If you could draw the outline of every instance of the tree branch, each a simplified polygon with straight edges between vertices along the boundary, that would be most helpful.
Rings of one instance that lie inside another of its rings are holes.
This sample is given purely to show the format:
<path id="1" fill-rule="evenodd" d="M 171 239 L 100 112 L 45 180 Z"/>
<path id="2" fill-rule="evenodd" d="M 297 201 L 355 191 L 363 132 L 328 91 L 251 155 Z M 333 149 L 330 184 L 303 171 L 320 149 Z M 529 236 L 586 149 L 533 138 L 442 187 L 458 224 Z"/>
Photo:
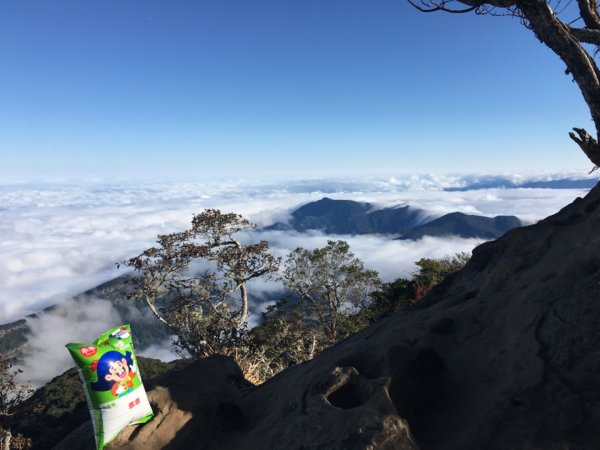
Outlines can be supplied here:
<path id="1" fill-rule="evenodd" d="M 600 167 L 600 148 L 597 141 L 585 130 L 580 128 L 572 128 L 576 133 L 570 132 L 569 135 L 573 141 L 575 141 L 590 160 L 595 166 L 590 173 L 594 171 Z"/>
<path id="2" fill-rule="evenodd" d="M 162 316 L 157 310 L 154 304 L 154 303 L 149 296 L 145 295 L 144 298 L 147 305 L 155 317 L 161 322 L 171 329 L 173 329 L 172 325 L 165 319 Z"/>
<path id="3" fill-rule="evenodd" d="M 572 33 L 571 28 L 558 19 L 545 0 L 518 0 L 517 5 L 529 23 L 536 36 L 556 53 L 563 61 L 579 87 L 589 108 L 597 133 L 600 131 L 600 72 L 594 60 L 582 46 L 577 37 Z M 574 128 L 575 133 L 570 133 L 570 136 L 579 146 L 596 167 L 600 164 L 600 150 L 597 139 L 592 138 L 584 129 Z M 587 0 L 579 0 L 580 4 Z M 589 7 L 589 3 L 585 3 L 586 7 Z M 579 34 L 585 34 L 582 30 Z M 586 34 L 590 38 L 590 33 Z"/>
<path id="4" fill-rule="evenodd" d="M 487 0 L 489 1 L 481 0 L 458 0 L 462 3 L 470 6 L 474 6 L 478 7 L 486 5 L 496 8 L 504 8 L 508 9 L 516 5 L 516 0 Z"/>
<path id="5" fill-rule="evenodd" d="M 586 28 L 577 28 L 569 27 L 570 31 L 577 40 L 584 43 L 596 45 L 600 45 L 600 30 L 593 30 Z"/>
<path id="6" fill-rule="evenodd" d="M 578 4 L 581 16 L 585 24 L 587 29 L 600 30 L 600 18 L 598 15 L 598 5 L 596 0 L 578 0 Z"/>
<path id="7" fill-rule="evenodd" d="M 442 11 L 452 13 L 465 13 L 470 12 L 476 9 L 481 6 L 482 2 L 477 2 L 477 4 L 464 9 L 455 9 L 449 8 L 444 5 L 449 2 L 445 1 L 445 0 L 438 4 L 434 2 L 428 3 L 426 4 L 431 4 L 431 7 L 428 6 L 424 7 L 418 5 L 411 0 L 407 0 L 411 5 L 420 11 L 427 13 L 431 12 Z"/>

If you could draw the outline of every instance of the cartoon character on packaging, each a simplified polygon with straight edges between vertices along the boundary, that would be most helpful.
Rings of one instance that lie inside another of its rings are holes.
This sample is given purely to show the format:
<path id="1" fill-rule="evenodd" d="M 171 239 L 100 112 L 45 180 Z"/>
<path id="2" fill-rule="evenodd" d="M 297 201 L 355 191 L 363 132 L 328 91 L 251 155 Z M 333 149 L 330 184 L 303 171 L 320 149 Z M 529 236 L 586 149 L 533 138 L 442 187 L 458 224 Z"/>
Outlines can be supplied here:
<path id="1" fill-rule="evenodd" d="M 116 351 L 109 351 L 101 356 L 97 363 L 96 368 L 98 376 L 98 381 L 90 385 L 92 389 L 98 391 L 105 391 L 110 389 L 112 394 L 117 397 L 121 397 L 134 389 L 133 380 L 136 374 L 136 368 L 133 362 L 131 352 L 128 352 L 124 355 Z"/>

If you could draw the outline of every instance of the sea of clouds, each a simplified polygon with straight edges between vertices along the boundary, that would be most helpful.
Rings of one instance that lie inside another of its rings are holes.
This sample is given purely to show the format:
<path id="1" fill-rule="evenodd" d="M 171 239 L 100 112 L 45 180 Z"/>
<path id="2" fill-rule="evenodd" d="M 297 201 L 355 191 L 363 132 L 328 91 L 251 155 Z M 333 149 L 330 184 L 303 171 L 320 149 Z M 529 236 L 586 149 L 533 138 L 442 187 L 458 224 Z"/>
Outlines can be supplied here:
<path id="1" fill-rule="evenodd" d="M 433 217 L 453 211 L 490 216 L 515 215 L 530 224 L 557 211 L 579 196 L 585 195 L 586 190 L 497 188 L 468 190 L 469 186 L 480 184 L 482 176 L 446 175 L 415 175 L 399 177 L 318 179 L 277 181 L 165 182 L 154 181 L 132 182 L 25 182 L 0 185 L 0 324 L 20 319 L 53 304 L 64 305 L 56 311 L 28 321 L 34 330 L 29 346 L 41 356 L 51 346 L 59 346 L 66 356 L 63 346 L 68 341 L 88 341 L 119 320 L 118 313 L 105 302 L 89 299 L 85 302 L 72 302 L 73 296 L 125 273 L 127 269 L 117 269 L 117 263 L 136 255 L 154 243 L 157 235 L 183 230 L 189 227 L 192 216 L 206 208 L 217 208 L 224 212 L 235 212 L 246 216 L 260 227 L 286 220 L 297 206 L 325 197 L 370 202 L 379 207 L 409 205 L 424 209 Z M 398 241 L 386 236 L 326 236 L 318 232 L 306 234 L 280 231 L 259 231 L 244 237 L 249 240 L 267 239 L 276 255 L 284 256 L 298 246 L 313 248 L 324 245 L 328 239 L 346 239 L 352 250 L 370 268 L 377 270 L 385 281 L 408 275 L 415 269 L 414 262 L 422 257 L 440 257 L 462 251 L 469 251 L 482 240 L 426 237 L 417 241 Z M 563 178 L 572 174 L 545 175 L 532 176 L 519 175 L 487 177 L 486 182 L 497 179 L 499 186 L 507 180 L 518 183 L 530 180 Z M 252 287 L 258 291 L 271 291 L 278 288 L 271 283 L 258 282 Z M 167 357 L 165 348 L 157 348 L 147 353 Z M 42 379 L 57 374 L 63 366 L 61 361 L 51 375 L 45 373 Z M 444 191 L 456 187 L 467 189 L 463 191 Z M 584 178 L 583 170 L 577 177 Z"/>

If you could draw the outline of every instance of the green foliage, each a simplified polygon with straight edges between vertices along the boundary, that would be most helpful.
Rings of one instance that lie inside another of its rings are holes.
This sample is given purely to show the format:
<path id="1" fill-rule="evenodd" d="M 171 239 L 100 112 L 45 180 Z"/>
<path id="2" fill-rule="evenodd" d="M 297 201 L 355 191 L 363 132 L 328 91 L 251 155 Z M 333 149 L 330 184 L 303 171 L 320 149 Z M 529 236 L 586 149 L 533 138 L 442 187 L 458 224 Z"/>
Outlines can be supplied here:
<path id="1" fill-rule="evenodd" d="M 256 360 L 262 362 L 257 369 L 259 379 L 266 380 L 288 367 L 307 361 L 324 348 L 326 340 L 321 328 L 311 321 L 310 316 L 305 309 L 304 304 L 288 299 L 284 299 L 269 307 L 262 315 L 262 323 L 250 331 L 255 350 Z"/>
<path id="2" fill-rule="evenodd" d="M 252 223 L 238 215 L 231 213 L 224 214 L 214 209 L 209 209 L 193 217 L 191 229 L 182 232 L 158 236 L 158 246 L 150 248 L 124 263 L 136 271 L 138 276 L 133 279 L 131 298 L 142 298 L 152 313 L 171 330 L 176 339 L 175 345 L 186 354 L 193 356 L 206 356 L 217 353 L 226 354 L 238 345 L 239 336 L 246 323 L 249 312 L 246 283 L 253 279 L 271 274 L 278 270 L 280 260 L 268 253 L 268 244 L 265 240 L 255 244 L 243 244 L 235 237 L 238 232 L 255 228 Z M 203 272 L 194 271 L 191 264 L 203 263 L 206 268 Z"/>
<path id="3" fill-rule="evenodd" d="M 326 247 L 310 251 L 300 248 L 291 253 L 285 263 L 284 284 L 296 293 L 296 298 L 281 300 L 267 308 L 262 317 L 262 323 L 250 332 L 262 363 L 259 370 L 261 379 L 266 379 L 286 368 L 313 358 L 320 351 L 367 326 L 419 301 L 425 293 L 446 276 L 462 268 L 469 258 L 468 254 L 462 253 L 442 258 L 423 258 L 416 263 L 418 269 L 411 279 L 401 278 L 389 283 L 380 284 L 376 273 L 364 269 L 362 263 L 351 254 L 347 243 L 329 241 Z M 335 325 L 335 334 L 330 331 Z"/>
<path id="4" fill-rule="evenodd" d="M 245 354 L 255 380 L 263 381 L 288 367 L 311 359 L 322 350 L 361 329 L 363 325 L 354 320 L 355 314 L 365 308 L 369 301 L 370 295 L 381 283 L 376 272 L 364 268 L 363 263 L 351 253 L 348 244 L 343 241 L 329 241 L 325 247 L 312 250 L 297 248 L 287 257 L 281 280 L 294 296 L 279 301 L 275 304 L 268 307 L 262 315 L 262 323 L 247 334 L 245 342 L 249 349 Z"/>
<path id="5" fill-rule="evenodd" d="M 461 269 L 470 260 L 470 255 L 464 252 L 460 252 L 452 256 L 448 256 L 441 258 L 423 258 L 415 263 L 419 268 L 413 275 L 412 281 L 414 286 L 414 293 L 415 301 L 419 301 L 434 286 L 440 282 L 448 275 Z"/>
<path id="6" fill-rule="evenodd" d="M 372 293 L 370 305 L 355 319 L 365 326 L 369 325 L 413 304 L 415 300 L 414 284 L 412 279 L 399 278 L 392 282 L 383 284 L 380 289 Z"/>
<path id="7" fill-rule="evenodd" d="M 151 380 L 169 372 L 174 369 L 178 367 L 178 362 L 166 363 L 160 360 L 153 358 L 142 357 L 138 356 L 136 360 L 139 366 L 140 374 L 144 381 Z"/>
<path id="8" fill-rule="evenodd" d="M 470 258 L 469 254 L 463 252 L 440 258 L 423 258 L 416 262 L 418 269 L 412 275 L 412 279 L 399 278 L 390 283 L 384 283 L 380 289 L 372 294 L 372 300 L 369 306 L 355 319 L 370 324 L 390 315 L 395 312 L 418 302 L 437 284 L 450 274 L 462 269 Z"/>
<path id="9" fill-rule="evenodd" d="M 79 405 L 84 404 L 85 400 L 81 386 L 81 381 L 78 374 L 77 369 L 73 368 L 58 377 L 38 391 L 32 400 L 38 402 L 37 408 L 51 418 L 58 419 L 66 414 L 73 413 Z"/>
<path id="10" fill-rule="evenodd" d="M 346 241 L 328 241 L 326 246 L 312 250 L 297 248 L 287 256 L 280 279 L 292 296 L 268 307 L 262 315 L 262 323 L 250 331 L 246 327 L 248 308 L 246 282 L 252 279 L 273 274 L 279 267 L 279 259 L 269 254 L 267 242 L 243 246 L 234 235 L 255 226 L 236 214 L 223 214 L 216 210 L 207 210 L 193 218 L 191 230 L 158 237 L 159 246 L 151 248 L 126 263 L 138 272 L 132 297 L 142 298 L 155 316 L 172 331 L 176 338 L 176 345 L 193 357 L 221 354 L 234 358 L 251 382 L 260 383 L 286 368 L 313 358 L 316 354 L 374 322 L 416 302 L 447 274 L 461 268 L 469 257 L 464 254 L 438 259 L 423 258 L 416 263 L 418 268 L 412 279 L 399 279 L 391 283 L 382 284 L 376 271 L 365 269 L 363 262 L 354 256 Z M 210 262 L 207 271 L 194 273 L 189 266 L 198 261 Z"/>
<path id="11" fill-rule="evenodd" d="M 298 295 L 303 305 L 303 309 L 325 338 L 325 344 L 331 345 L 354 331 L 352 324 L 348 323 L 347 317 L 366 307 L 371 293 L 381 285 L 377 272 L 364 268 L 363 262 L 356 258 L 350 250 L 347 241 L 328 241 L 325 247 L 312 250 L 297 248 L 286 258 L 282 279 L 285 287 Z"/>

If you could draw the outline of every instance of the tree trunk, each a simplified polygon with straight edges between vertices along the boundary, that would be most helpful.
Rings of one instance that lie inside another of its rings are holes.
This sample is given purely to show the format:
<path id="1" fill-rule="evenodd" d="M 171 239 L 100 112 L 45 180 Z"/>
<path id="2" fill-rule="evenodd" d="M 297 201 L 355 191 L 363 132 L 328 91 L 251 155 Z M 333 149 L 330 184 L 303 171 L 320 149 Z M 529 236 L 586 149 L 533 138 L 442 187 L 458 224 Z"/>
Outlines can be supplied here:
<path id="1" fill-rule="evenodd" d="M 9 429 L 4 428 L 0 430 L 0 450 L 10 450 L 10 446 L 12 435 Z"/>
<path id="2" fill-rule="evenodd" d="M 247 318 L 248 314 L 248 302 L 247 291 L 245 283 L 241 283 L 240 288 L 241 306 L 241 310 L 240 317 L 238 321 L 237 326 L 239 328 L 244 324 Z"/>
<path id="3" fill-rule="evenodd" d="M 152 299 L 148 296 L 144 296 L 145 301 L 152 313 L 157 319 L 171 329 L 174 329 L 172 325 L 165 319 L 160 314 L 156 308 L 153 301 L 153 297 Z"/>

